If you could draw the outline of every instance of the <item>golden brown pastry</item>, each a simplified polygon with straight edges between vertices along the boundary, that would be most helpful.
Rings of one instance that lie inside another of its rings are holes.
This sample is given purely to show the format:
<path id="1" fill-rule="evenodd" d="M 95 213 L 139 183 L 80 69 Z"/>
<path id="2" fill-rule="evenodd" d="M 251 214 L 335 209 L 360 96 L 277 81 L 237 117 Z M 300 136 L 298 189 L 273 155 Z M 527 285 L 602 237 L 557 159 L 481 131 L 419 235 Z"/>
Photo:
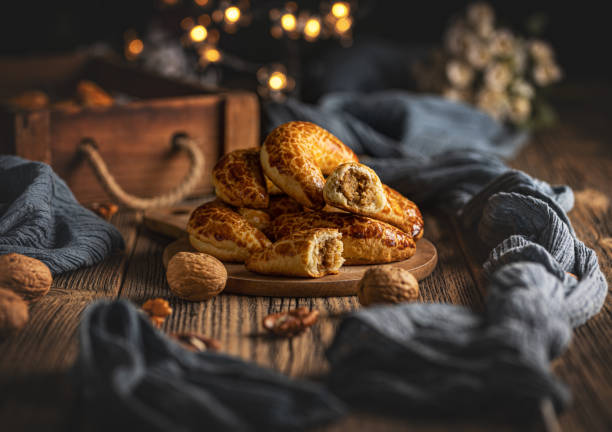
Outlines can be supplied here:
<path id="1" fill-rule="evenodd" d="M 323 198 L 323 189 L 325 182 L 323 175 L 331 173 L 340 163 L 358 160 L 357 156 L 337 138 L 324 129 L 312 123 L 295 121 L 284 124 L 274 129 L 267 137 L 261 149 L 260 155 L 261 165 L 266 176 L 270 178 L 274 184 L 305 207 L 320 209 L 326 204 Z"/>
<path id="2" fill-rule="evenodd" d="M 270 195 L 285 195 L 285 193 L 277 186 L 266 176 L 264 176 L 267 190 Z"/>
<path id="3" fill-rule="evenodd" d="M 424 222 L 420 211 L 416 204 L 397 191 L 388 186 L 383 184 L 387 200 L 387 204 L 382 211 L 372 216 L 373 218 L 381 220 L 395 226 L 412 235 L 415 240 L 420 239 L 424 233 Z"/>
<path id="4" fill-rule="evenodd" d="M 339 166 L 328 178 L 324 190 L 324 198 L 328 204 L 351 212 L 383 221 L 397 227 L 410 234 L 417 240 L 423 236 L 423 219 L 417 206 L 411 201 L 400 193 L 386 185 L 382 184 L 374 171 L 360 163 L 347 163 Z"/>
<path id="5" fill-rule="evenodd" d="M 261 231 L 265 231 L 269 225 L 271 219 L 269 215 L 266 211 L 266 209 L 257 209 L 243 208 L 237 208 L 237 212 L 244 218 L 252 225 Z"/>
<path id="6" fill-rule="evenodd" d="M 259 149 L 251 148 L 253 149 L 246 149 L 236 150 L 225 155 L 217 162 L 212 171 L 212 182 L 215 188 L 216 195 L 225 202 L 236 207 L 261 208 L 268 208 L 269 198 L 259 160 Z"/>
<path id="7" fill-rule="evenodd" d="M 329 228 L 338 229 L 342 235 L 342 240 L 344 247 L 343 256 L 345 260 L 345 265 L 355 265 L 384 263 L 408 259 L 413 255 L 416 249 L 415 243 L 411 235 L 399 229 L 384 222 L 370 218 L 349 213 L 331 213 L 320 211 L 312 211 L 303 213 L 287 214 L 278 217 L 271 223 L 267 233 L 274 239 L 278 239 L 299 231 L 314 228 Z"/>
<path id="8" fill-rule="evenodd" d="M 337 274 L 344 261 L 342 257 L 343 245 L 340 232 L 334 229 L 312 229 L 296 232 L 279 240 L 266 249 L 253 253 L 246 261 L 246 268 L 251 271 L 264 274 L 268 274 L 317 278 L 330 274 Z"/>
<path id="9" fill-rule="evenodd" d="M 381 182 L 374 170 L 362 164 L 355 162 L 340 164 L 330 175 L 327 179 L 323 192 L 326 203 L 332 206 L 346 210 L 350 212 L 367 216 L 372 216 L 380 212 L 386 206 L 387 202 L 385 191 Z"/>
<path id="10" fill-rule="evenodd" d="M 242 262 L 253 252 L 266 248 L 271 244 L 270 240 L 259 230 L 250 224 L 247 220 L 231 209 L 213 201 L 202 205 L 194 210 L 190 217 L 187 228 L 191 245 L 200 252 L 207 253 L 223 261 Z"/>
<path id="11" fill-rule="evenodd" d="M 269 207 L 263 210 L 270 216 L 270 220 L 273 220 L 277 217 L 283 214 L 292 213 L 302 212 L 304 207 L 292 198 L 286 195 L 278 195 L 276 196 L 271 196 L 270 199 Z"/>

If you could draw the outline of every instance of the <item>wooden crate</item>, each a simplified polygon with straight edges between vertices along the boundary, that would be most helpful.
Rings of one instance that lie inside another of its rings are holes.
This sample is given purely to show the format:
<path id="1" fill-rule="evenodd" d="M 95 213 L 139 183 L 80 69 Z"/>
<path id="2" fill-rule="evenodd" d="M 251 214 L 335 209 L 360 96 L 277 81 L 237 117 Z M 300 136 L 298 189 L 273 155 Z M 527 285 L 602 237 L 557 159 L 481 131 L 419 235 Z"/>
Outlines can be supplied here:
<path id="1" fill-rule="evenodd" d="M 179 183 L 187 171 L 189 161 L 185 154 L 171 151 L 171 139 L 177 133 L 185 133 L 196 140 L 204 154 L 206 162 L 205 174 L 192 195 L 200 195 L 212 192 L 210 173 L 214 164 L 221 155 L 238 148 L 255 147 L 259 145 L 259 106 L 256 94 L 240 91 L 220 91 L 164 78 L 138 70 L 108 59 L 94 58 L 82 54 L 44 58 L 20 59 L 0 59 L 0 100 L 30 89 L 40 89 L 56 97 L 73 93 L 79 79 L 92 80 L 111 93 L 129 95 L 130 101 L 102 108 L 82 108 L 69 112 L 53 109 L 34 111 L 15 111 L 5 107 L 0 110 L 0 153 L 18 155 L 28 159 L 46 162 L 66 181 L 79 201 L 85 203 L 109 201 L 109 198 L 97 181 L 90 167 L 77 151 L 83 137 L 93 138 L 97 143 L 101 154 L 119 183 L 129 192 L 141 196 L 152 196 L 168 190 Z"/>

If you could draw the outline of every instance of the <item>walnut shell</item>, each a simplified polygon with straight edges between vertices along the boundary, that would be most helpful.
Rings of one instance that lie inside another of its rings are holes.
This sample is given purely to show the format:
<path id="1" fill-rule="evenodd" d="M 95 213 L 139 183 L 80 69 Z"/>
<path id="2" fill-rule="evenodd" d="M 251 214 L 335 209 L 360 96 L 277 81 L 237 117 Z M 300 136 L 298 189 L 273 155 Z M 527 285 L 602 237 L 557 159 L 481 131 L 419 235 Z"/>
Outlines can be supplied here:
<path id="1" fill-rule="evenodd" d="M 364 306 L 377 303 L 393 303 L 408 302 L 417 300 L 419 296 L 419 290 L 418 283 L 415 277 L 408 271 L 398 267 L 375 267 L 366 271 L 359 284 L 358 293 L 359 302 Z"/>
<path id="2" fill-rule="evenodd" d="M 21 328 L 27 323 L 29 316 L 27 304 L 16 294 L 8 289 L 0 288 L 0 332 L 2 334 L 17 330 Z"/>
<path id="3" fill-rule="evenodd" d="M 217 259 L 210 255 L 202 253 L 180 252 L 172 257 L 168 263 L 166 277 L 171 290 L 175 295 L 186 300 L 195 301 L 207 300 L 218 294 L 224 289 L 227 279 L 227 272 L 225 266 Z"/>
<path id="4" fill-rule="evenodd" d="M 0 286 L 11 290 L 27 302 L 34 302 L 49 292 L 53 279 L 50 270 L 44 263 L 36 259 L 16 253 L 11 253 L 0 256 Z"/>

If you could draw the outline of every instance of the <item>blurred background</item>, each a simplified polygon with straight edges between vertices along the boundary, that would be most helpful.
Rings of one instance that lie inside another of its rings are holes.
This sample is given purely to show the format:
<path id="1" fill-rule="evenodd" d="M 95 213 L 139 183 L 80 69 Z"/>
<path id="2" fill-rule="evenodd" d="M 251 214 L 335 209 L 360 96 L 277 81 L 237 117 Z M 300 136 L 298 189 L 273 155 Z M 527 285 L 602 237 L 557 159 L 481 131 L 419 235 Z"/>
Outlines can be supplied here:
<path id="1" fill-rule="evenodd" d="M 85 50 L 114 53 L 130 63 L 170 76 L 197 81 L 204 84 L 257 91 L 265 99 L 282 99 L 291 96 L 306 102 L 314 102 L 329 91 L 346 90 L 370 91 L 395 88 L 443 93 L 449 87 L 442 83 L 422 83 L 415 75 L 415 65 L 421 64 L 421 77 L 433 77 L 432 55 L 439 49 L 444 49 L 445 37 L 458 17 L 465 16 L 469 1 L 439 2 L 409 2 L 385 0 L 321 1 L 131 0 L 107 0 L 61 1 L 15 1 L 0 16 L 0 56 L 24 56 Z M 490 1 L 497 29 L 507 29 L 527 41 L 535 38 L 546 41 L 554 51 L 556 60 L 550 84 L 559 81 L 607 81 L 612 73 L 607 53 L 607 14 L 593 5 L 570 2 L 534 2 Z M 451 98 L 460 99 L 464 97 L 453 90 Z M 476 104 L 476 89 L 468 98 Z"/>

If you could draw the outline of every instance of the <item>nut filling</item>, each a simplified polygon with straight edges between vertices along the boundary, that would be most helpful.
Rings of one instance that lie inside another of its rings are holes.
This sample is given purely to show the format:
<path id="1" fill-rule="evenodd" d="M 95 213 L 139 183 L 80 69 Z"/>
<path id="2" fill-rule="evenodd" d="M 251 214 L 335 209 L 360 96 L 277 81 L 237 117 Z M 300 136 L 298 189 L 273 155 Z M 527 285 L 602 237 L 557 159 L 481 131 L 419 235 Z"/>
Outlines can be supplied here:
<path id="1" fill-rule="evenodd" d="M 326 272 L 330 270 L 334 271 L 338 269 L 342 264 L 341 258 L 343 249 L 343 245 L 340 239 L 334 238 L 329 238 L 319 241 L 318 248 L 316 252 L 317 262 L 317 270 L 320 272 Z"/>
<path id="2" fill-rule="evenodd" d="M 339 182 L 337 191 L 345 197 L 349 206 L 362 206 L 372 201 L 374 196 L 375 192 L 371 185 L 370 186 L 371 180 L 365 173 L 352 169 L 347 171 L 343 177 L 341 182 Z"/>

